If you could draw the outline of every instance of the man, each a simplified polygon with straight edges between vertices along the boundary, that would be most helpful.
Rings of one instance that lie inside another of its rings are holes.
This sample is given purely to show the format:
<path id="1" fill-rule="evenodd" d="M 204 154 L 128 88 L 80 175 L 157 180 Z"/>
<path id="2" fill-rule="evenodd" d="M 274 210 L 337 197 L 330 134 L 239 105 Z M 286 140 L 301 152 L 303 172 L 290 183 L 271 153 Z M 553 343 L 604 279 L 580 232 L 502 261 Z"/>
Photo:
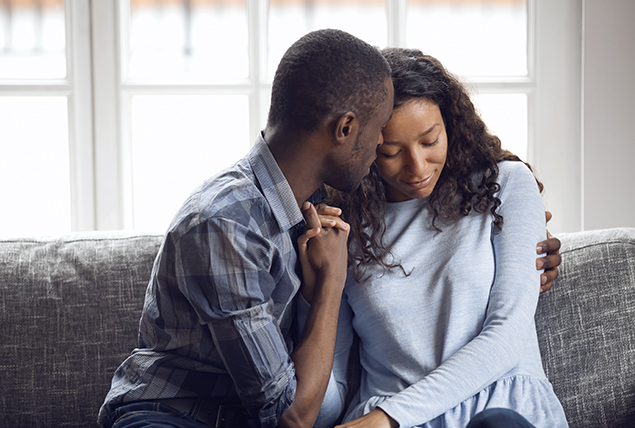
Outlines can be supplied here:
<path id="1" fill-rule="evenodd" d="M 379 51 L 359 39 L 338 30 L 321 30 L 302 37 L 284 54 L 274 79 L 268 125 L 249 154 L 232 167 L 201 185 L 187 200 L 171 224 L 155 262 L 147 292 L 139 330 L 139 345 L 117 370 L 99 416 L 99 422 L 109 428 L 163 426 L 184 427 L 313 426 L 328 384 L 333 358 L 337 317 L 346 271 L 347 225 L 322 228 L 313 204 L 325 197 L 324 184 L 346 191 L 354 190 L 375 159 L 375 150 L 382 141 L 381 131 L 392 115 L 393 93 L 389 67 Z M 295 319 L 296 295 L 301 283 L 295 243 L 304 230 L 309 232 L 298 245 L 307 245 L 313 271 L 307 280 L 311 305 L 306 319 Z"/>
<path id="2" fill-rule="evenodd" d="M 140 322 L 139 345 L 117 370 L 98 418 L 104 426 L 172 426 L 193 427 L 216 426 L 254 426 L 313 426 L 330 376 L 339 306 L 346 273 L 346 232 L 333 227 L 322 230 L 314 208 L 307 200 L 317 203 L 325 196 L 324 184 L 346 191 L 354 189 L 368 171 L 381 140 L 381 131 L 392 114 L 393 92 L 389 66 L 376 49 L 342 31 L 326 30 L 308 34 L 288 49 L 276 72 L 267 127 L 249 154 L 232 167 L 202 185 L 189 197 L 171 224 L 154 265 Z M 312 303 L 301 335 L 295 330 L 295 296 L 301 284 L 295 242 L 305 228 L 301 206 L 306 217 L 306 229 L 317 230 L 309 248 L 315 279 Z"/>

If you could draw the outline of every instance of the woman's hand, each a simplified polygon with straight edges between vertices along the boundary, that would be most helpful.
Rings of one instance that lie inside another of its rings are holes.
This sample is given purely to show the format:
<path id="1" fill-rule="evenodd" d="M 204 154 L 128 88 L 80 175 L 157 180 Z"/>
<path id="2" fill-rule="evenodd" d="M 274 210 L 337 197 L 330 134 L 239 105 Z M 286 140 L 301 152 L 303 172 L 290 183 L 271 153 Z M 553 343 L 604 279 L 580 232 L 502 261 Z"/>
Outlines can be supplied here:
<path id="1" fill-rule="evenodd" d="M 298 239 L 299 258 L 301 265 L 303 277 L 301 292 L 303 297 L 311 304 L 315 290 L 317 271 L 321 269 L 341 271 L 345 275 L 347 259 L 347 239 L 350 226 L 339 217 L 341 209 L 322 204 L 314 206 L 306 201 L 302 208 L 303 214 L 307 223 L 303 234 Z M 313 246 L 314 251 L 310 251 L 310 240 L 319 237 L 320 242 Z"/>
<path id="2" fill-rule="evenodd" d="M 389 416 L 380 408 L 377 408 L 369 413 L 359 418 L 340 425 L 334 428 L 344 427 L 349 428 L 397 428 L 398 426 L 397 422 Z"/>
<path id="3" fill-rule="evenodd" d="M 537 244 L 537 254 L 546 254 L 546 257 L 541 257 L 536 260 L 536 267 L 538 270 L 545 269 L 545 272 L 541 274 L 541 293 L 550 290 L 553 284 L 553 282 L 558 276 L 558 267 L 561 263 L 561 257 L 559 252 L 561 245 L 561 243 L 559 239 L 552 236 L 550 232 L 547 229 L 547 235 L 548 239 Z M 551 212 L 547 211 L 546 214 L 546 221 L 549 222 L 551 220 L 552 216 Z"/>
<path id="4" fill-rule="evenodd" d="M 334 227 L 344 232 L 348 233 L 350 229 L 350 226 L 340 218 L 342 212 L 340 208 L 330 206 L 323 203 L 321 203 L 315 206 L 318 215 L 323 228 L 330 227 Z"/>

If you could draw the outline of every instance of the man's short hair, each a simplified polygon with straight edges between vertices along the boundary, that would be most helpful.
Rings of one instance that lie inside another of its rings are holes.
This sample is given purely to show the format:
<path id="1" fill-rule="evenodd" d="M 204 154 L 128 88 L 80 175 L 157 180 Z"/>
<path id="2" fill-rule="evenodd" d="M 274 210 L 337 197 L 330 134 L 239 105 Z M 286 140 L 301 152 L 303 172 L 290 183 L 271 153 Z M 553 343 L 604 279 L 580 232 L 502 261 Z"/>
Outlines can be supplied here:
<path id="1" fill-rule="evenodd" d="M 377 48 L 345 32 L 338 30 L 328 29 L 312 32 L 304 36 L 291 46 L 284 55 L 277 69 L 272 86 L 271 104 L 268 120 L 269 126 L 282 126 L 285 130 L 311 134 L 332 113 L 344 113 L 351 111 L 358 115 L 363 127 L 374 111 L 386 97 L 385 81 L 390 75 L 390 67 Z"/>

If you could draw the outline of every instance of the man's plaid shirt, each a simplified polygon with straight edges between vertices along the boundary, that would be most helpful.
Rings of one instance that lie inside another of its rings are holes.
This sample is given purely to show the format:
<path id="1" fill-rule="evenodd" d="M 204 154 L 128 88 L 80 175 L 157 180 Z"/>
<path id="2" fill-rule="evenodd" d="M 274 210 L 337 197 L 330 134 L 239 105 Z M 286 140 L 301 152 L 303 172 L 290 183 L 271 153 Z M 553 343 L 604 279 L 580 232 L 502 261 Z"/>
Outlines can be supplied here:
<path id="1" fill-rule="evenodd" d="M 112 409 L 129 402 L 176 397 L 215 397 L 222 403 L 243 405 L 258 426 L 275 426 L 294 399 L 296 386 L 294 367 L 289 355 L 293 348 L 295 331 L 294 297 L 300 285 L 299 268 L 295 242 L 302 230 L 304 220 L 290 187 L 261 136 L 248 155 L 232 167 L 202 184 L 188 199 L 173 220 L 155 262 L 146 295 L 140 326 L 138 346 L 117 370 L 99 417 L 101 422 Z M 316 203 L 326 195 L 322 187 L 311 199 Z"/>

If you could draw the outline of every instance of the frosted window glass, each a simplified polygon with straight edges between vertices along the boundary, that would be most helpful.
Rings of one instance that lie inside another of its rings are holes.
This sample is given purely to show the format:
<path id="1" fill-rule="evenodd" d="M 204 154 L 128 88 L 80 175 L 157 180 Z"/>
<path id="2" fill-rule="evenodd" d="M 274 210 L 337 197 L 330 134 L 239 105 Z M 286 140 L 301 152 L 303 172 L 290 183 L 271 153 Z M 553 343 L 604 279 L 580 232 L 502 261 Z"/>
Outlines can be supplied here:
<path id="1" fill-rule="evenodd" d="M 0 236 L 10 236 L 67 233 L 71 231 L 71 204 L 67 102 L 65 97 L 6 97 L 0 97 L 0 207 Z"/>
<path id="2" fill-rule="evenodd" d="M 387 43 L 387 28 L 386 5 L 384 0 L 306 0 L 302 1 L 292 0 L 269 0 L 268 74 L 272 77 L 282 56 L 289 46 L 306 33 L 319 29 L 330 28 L 339 29 L 350 33 L 374 46 L 385 47 Z"/>
<path id="3" fill-rule="evenodd" d="M 66 78 L 66 45 L 64 4 L 63 0 L 50 0 L 42 1 L 28 0 L 16 1 L 0 0 L 0 79 Z"/>
<path id="4" fill-rule="evenodd" d="M 132 145 L 131 150 L 134 215 L 134 227 L 138 229 L 164 231 L 172 218 L 194 187 L 204 180 L 229 166 L 247 153 L 251 145 L 248 122 L 248 98 L 244 96 L 171 96 L 153 96 L 140 95 L 132 97 Z"/>
<path id="5" fill-rule="evenodd" d="M 412 48 L 416 48 L 436 57 L 455 73 L 470 76 L 527 76 L 527 7 L 526 0 L 485 0 L 481 1 L 467 0 L 409 0 L 407 12 L 407 45 Z"/>
<path id="6" fill-rule="evenodd" d="M 229 2 L 221 0 L 175 1 L 149 0 L 130 0 L 128 77 L 139 79 L 149 78 L 154 79 L 210 81 L 244 78 L 248 77 L 248 35 L 246 5 L 245 0 L 237 0 Z"/>

